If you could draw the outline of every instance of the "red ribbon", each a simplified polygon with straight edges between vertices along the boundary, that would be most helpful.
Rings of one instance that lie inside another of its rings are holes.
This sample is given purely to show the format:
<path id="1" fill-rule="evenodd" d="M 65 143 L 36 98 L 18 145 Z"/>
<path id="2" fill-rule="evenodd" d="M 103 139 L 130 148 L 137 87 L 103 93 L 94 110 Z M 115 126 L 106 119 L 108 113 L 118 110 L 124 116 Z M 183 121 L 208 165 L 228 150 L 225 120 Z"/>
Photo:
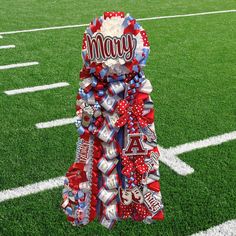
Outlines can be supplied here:
<path id="1" fill-rule="evenodd" d="M 149 124 L 148 119 L 147 119 L 142 115 L 143 111 L 143 108 L 144 104 L 142 100 L 135 100 L 133 104 L 134 105 L 130 105 L 128 101 L 124 99 L 119 101 L 117 107 L 117 112 L 122 116 L 116 121 L 115 125 L 118 127 L 121 127 L 128 123 L 130 115 L 134 118 L 138 119 L 137 120 L 137 121 L 141 127 L 145 127 Z M 131 113 L 129 116 L 129 112 Z"/>
<path id="2" fill-rule="evenodd" d="M 119 217 L 125 219 L 131 217 L 135 220 L 137 221 L 141 221 L 146 218 L 146 217 L 151 215 L 151 214 L 148 210 L 144 204 L 131 203 L 130 205 L 123 205 L 122 202 L 119 206 Z"/>
<path id="3" fill-rule="evenodd" d="M 122 170 L 122 174 L 129 178 L 131 176 L 131 172 L 135 172 L 135 169 L 139 174 L 143 174 L 148 170 L 148 166 L 144 163 L 144 158 L 141 156 L 140 156 L 133 161 L 128 158 L 130 157 L 125 156 L 123 157 L 122 158 L 122 165 L 124 166 Z"/>
<path id="4" fill-rule="evenodd" d="M 80 78 L 81 80 L 87 78 L 89 78 L 91 76 L 90 71 L 89 69 L 84 66 L 82 70 L 80 72 Z"/>
<path id="5" fill-rule="evenodd" d="M 135 36 L 141 31 L 139 29 L 135 29 L 136 20 L 134 19 L 132 20 L 130 20 L 130 24 L 124 29 L 124 34 L 129 34 L 127 33 L 134 34 Z"/>
<path id="6" fill-rule="evenodd" d="M 94 26 L 93 21 L 92 21 L 90 25 L 90 30 L 91 28 L 92 33 L 94 33 L 99 30 L 100 30 L 100 29 L 102 25 L 102 23 L 98 20 L 100 19 L 96 19 L 96 22 Z"/>
<path id="7" fill-rule="evenodd" d="M 110 18 L 114 17 L 119 16 L 122 18 L 124 18 L 124 12 L 104 12 L 104 19 Z"/>
<path id="8" fill-rule="evenodd" d="M 79 187 L 79 183 L 88 181 L 87 180 L 86 173 L 84 171 L 84 164 L 80 163 L 73 163 L 70 167 L 67 173 L 66 174 L 67 179 L 68 177 L 69 182 L 69 186 L 73 189 L 78 191 Z"/>

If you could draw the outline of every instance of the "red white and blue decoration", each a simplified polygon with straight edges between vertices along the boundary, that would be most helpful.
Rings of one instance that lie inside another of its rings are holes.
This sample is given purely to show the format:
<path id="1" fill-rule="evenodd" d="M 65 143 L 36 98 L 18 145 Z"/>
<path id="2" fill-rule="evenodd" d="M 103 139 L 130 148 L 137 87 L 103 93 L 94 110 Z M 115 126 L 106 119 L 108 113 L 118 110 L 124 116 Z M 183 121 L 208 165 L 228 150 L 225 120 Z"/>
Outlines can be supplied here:
<path id="1" fill-rule="evenodd" d="M 118 220 L 131 219 L 149 224 L 157 220 L 164 220 L 164 215 L 162 199 L 160 190 L 159 155 L 154 124 L 154 107 L 150 95 L 152 91 L 151 83 L 145 76 L 143 71 L 150 49 L 148 40 L 145 30 L 138 24 L 134 18 L 121 12 L 105 12 L 103 16 L 94 19 L 84 33 L 82 49 L 82 56 L 84 65 L 80 73 L 81 80 L 76 102 L 76 127 L 79 135 L 76 153 L 76 159 L 67 172 L 64 183 L 62 207 L 69 221 L 76 226 L 86 225 L 97 217 L 102 225 L 110 229 Z"/>

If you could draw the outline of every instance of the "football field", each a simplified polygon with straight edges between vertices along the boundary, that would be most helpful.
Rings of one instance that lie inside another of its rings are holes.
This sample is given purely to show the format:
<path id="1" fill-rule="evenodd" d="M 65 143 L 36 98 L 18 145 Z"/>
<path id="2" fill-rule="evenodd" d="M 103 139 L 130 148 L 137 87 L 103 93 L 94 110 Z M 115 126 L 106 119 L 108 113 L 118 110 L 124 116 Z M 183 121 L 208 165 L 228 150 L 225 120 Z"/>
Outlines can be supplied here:
<path id="1" fill-rule="evenodd" d="M 1 0 L 0 7 L 0 134 L 0 235 L 122 235 L 135 236 L 139 235 L 202 236 L 236 235 L 236 2 L 232 0 L 207 0 L 203 1 L 197 0 L 151 0 L 101 1 L 51 0 Z M 147 32 L 151 48 L 151 52 L 144 70 L 146 77 L 151 81 L 153 88 L 152 98 L 155 106 L 155 123 L 161 154 L 160 160 L 161 188 L 165 210 L 165 220 L 149 225 L 129 220 L 118 222 L 112 230 L 108 230 L 95 221 L 82 228 L 73 227 L 66 219 L 65 215 L 61 209 L 63 177 L 75 158 L 76 143 L 78 135 L 74 124 L 76 94 L 79 87 L 79 72 L 82 67 L 81 51 L 82 39 L 86 25 L 95 17 L 102 15 L 104 11 L 123 11 L 134 16 Z"/>

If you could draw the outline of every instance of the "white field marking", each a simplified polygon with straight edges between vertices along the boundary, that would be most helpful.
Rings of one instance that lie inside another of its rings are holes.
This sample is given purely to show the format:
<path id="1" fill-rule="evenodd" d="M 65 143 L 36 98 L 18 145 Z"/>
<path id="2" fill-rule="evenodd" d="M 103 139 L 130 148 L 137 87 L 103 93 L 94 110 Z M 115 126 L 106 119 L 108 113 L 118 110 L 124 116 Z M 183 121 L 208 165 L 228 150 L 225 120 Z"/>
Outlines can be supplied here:
<path id="1" fill-rule="evenodd" d="M 219 225 L 212 227 L 205 231 L 201 231 L 197 233 L 192 235 L 193 236 L 236 236 L 236 219 L 232 220 L 230 220 L 223 223 Z"/>
<path id="2" fill-rule="evenodd" d="M 193 13 L 189 14 L 185 14 L 166 16 L 160 16 L 145 18 L 138 18 L 137 21 L 145 21 L 152 20 L 165 19 L 174 18 L 187 17 L 198 16 L 207 15 L 218 14 L 227 13 L 236 12 L 235 8 L 231 10 L 226 10 L 207 12 Z M 88 24 L 76 24 L 78 25 L 74 25 L 56 26 L 43 28 L 39 28 L 24 30 L 9 31 L 5 32 L 0 32 L 0 34 L 5 35 L 11 34 L 24 33 L 40 31 L 56 30 L 63 29 L 72 28 L 76 28 L 88 26 Z"/>
<path id="3" fill-rule="evenodd" d="M 6 49 L 15 48 L 15 45 L 6 45 L 4 46 L 0 46 L 0 49 Z"/>
<path id="4" fill-rule="evenodd" d="M 36 126 L 39 129 L 50 128 L 60 126 L 71 124 L 75 122 L 76 121 L 76 117 L 72 118 L 66 118 L 58 119 L 46 122 L 37 123 Z"/>
<path id="5" fill-rule="evenodd" d="M 236 139 L 236 131 L 231 132 L 220 135 L 214 136 L 209 138 L 180 145 L 176 146 L 177 147 L 172 147 L 165 149 L 161 147 L 158 148 L 160 148 L 160 152 L 161 154 L 159 159 L 166 165 L 180 175 L 181 175 L 185 176 L 193 173 L 194 169 L 183 161 L 179 159 L 177 155 L 192 151 L 198 149 L 204 148 L 206 147 L 218 145 L 225 142 Z"/>
<path id="6" fill-rule="evenodd" d="M 25 196 L 28 195 L 40 192 L 46 190 L 62 186 L 64 179 L 64 177 L 59 177 L 55 178 L 28 185 L 21 187 L 16 188 L 7 190 L 4 190 L 0 192 L 0 202 L 6 201 L 7 200 Z"/>
<path id="7" fill-rule="evenodd" d="M 69 83 L 65 82 L 61 82 L 57 83 L 45 85 L 30 87 L 23 88 L 19 89 L 11 90 L 4 91 L 5 94 L 9 95 L 13 95 L 25 93 L 31 93 L 33 92 L 46 90 L 58 88 L 62 87 L 69 86 Z"/>
<path id="8" fill-rule="evenodd" d="M 174 18 L 189 17 L 196 16 L 209 15 L 216 14 L 229 13 L 236 12 L 236 10 L 234 9 L 230 10 L 224 10 L 220 11 L 204 12 L 188 14 L 184 14 L 169 16 L 159 16 L 155 17 L 143 18 L 137 19 L 137 21 L 145 21 L 150 20 L 165 19 Z"/>
<path id="9" fill-rule="evenodd" d="M 173 153 L 176 155 L 192 151 L 193 150 L 204 148 L 206 147 L 218 145 L 228 141 L 235 140 L 236 138 L 236 131 L 231 132 L 220 135 L 214 136 L 203 140 L 197 141 L 195 141 L 188 143 L 176 146 L 177 147 L 172 147 L 168 148 L 168 151 Z"/>
<path id="10" fill-rule="evenodd" d="M 55 178 L 40 182 L 31 185 L 27 185 L 22 187 L 6 190 L 1 191 L 0 194 L 0 202 L 2 202 L 11 199 L 28 195 L 42 191 L 51 189 L 57 187 L 59 187 L 63 185 L 64 176 L 63 176 Z M 164 156 L 164 160 L 166 161 L 163 161 L 163 157 L 160 158 L 160 162 L 161 161 L 165 164 L 171 168 L 176 168 L 174 169 L 178 174 L 178 172 L 182 174 L 185 172 L 183 171 L 187 172 L 185 168 L 187 164 L 183 162 L 177 158 L 177 164 L 173 164 L 172 155 L 171 157 L 170 155 L 170 160 L 168 160 L 169 157 Z M 217 145 L 221 143 L 229 141 L 234 139 L 224 139 L 222 138 L 221 142 L 218 142 L 218 144 L 214 143 L 212 144 L 208 142 L 208 146 Z M 211 137 L 211 138 L 205 140 L 205 141 L 212 140 L 215 137 Z M 166 152 L 170 149 L 164 149 L 165 153 Z M 217 136 L 214 136 L 217 137 L 221 136 L 223 137 L 225 135 L 221 135 Z M 163 150 L 161 147 L 160 151 L 162 152 Z M 72 120 L 75 118 L 69 118 Z M 180 162 L 181 166 L 178 166 Z M 60 120 L 64 120 L 66 119 L 62 119 Z M 231 132 L 234 133 L 236 132 Z M 183 145 L 178 145 L 181 146 Z"/>
<path id="11" fill-rule="evenodd" d="M 179 159 L 177 155 L 188 152 L 194 150 L 217 145 L 221 144 L 221 143 L 236 139 L 236 131 L 232 132 L 223 134 L 223 135 L 214 136 L 203 140 L 197 141 L 192 142 L 181 145 L 179 145 L 175 147 L 171 147 L 166 149 L 162 147 L 158 146 L 160 150 L 161 156 L 160 154 L 159 160 L 169 167 L 178 174 L 184 176 L 194 173 L 194 169 L 189 165 L 180 159 Z M 37 129 L 38 128 L 49 128 L 70 124 L 75 122 L 76 117 L 72 118 L 68 118 L 55 120 L 36 124 Z"/>
<path id="12" fill-rule="evenodd" d="M 2 34 L 1 36 L 0 34 L 0 39 L 3 38 Z"/>
<path id="13" fill-rule="evenodd" d="M 0 66 L 0 70 L 13 69 L 13 68 L 26 67 L 30 66 L 37 65 L 40 63 L 38 62 L 24 62 L 26 63 L 21 63 L 6 65 Z"/>
<path id="14" fill-rule="evenodd" d="M 6 32 L 0 32 L 1 34 L 5 35 L 12 34 L 23 33 L 34 32 L 41 31 L 56 30 L 63 29 L 74 28 L 78 28 L 88 26 L 88 24 L 78 24 L 74 25 L 69 25 L 61 26 L 57 26 L 42 28 L 37 28 L 25 30 L 10 31 Z"/>
<path id="15" fill-rule="evenodd" d="M 173 153 L 169 152 L 168 149 L 165 149 L 159 146 L 158 147 L 160 151 L 160 155 L 159 160 L 162 162 L 178 174 L 184 176 L 191 174 L 194 172 L 194 169 L 190 166 L 180 159 L 179 160 L 178 156 Z"/>

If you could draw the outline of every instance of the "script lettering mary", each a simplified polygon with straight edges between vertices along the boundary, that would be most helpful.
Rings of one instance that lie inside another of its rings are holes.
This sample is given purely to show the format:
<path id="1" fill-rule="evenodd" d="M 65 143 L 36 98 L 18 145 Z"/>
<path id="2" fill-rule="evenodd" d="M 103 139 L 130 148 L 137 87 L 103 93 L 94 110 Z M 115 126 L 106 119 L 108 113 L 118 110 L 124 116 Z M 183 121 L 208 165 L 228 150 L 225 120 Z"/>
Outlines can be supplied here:
<path id="1" fill-rule="evenodd" d="M 113 59 L 122 58 L 127 62 L 132 60 L 133 59 L 137 43 L 136 39 L 134 38 L 132 34 L 125 34 L 120 37 L 112 37 L 106 36 L 105 38 L 101 33 L 97 33 L 95 37 L 92 37 L 88 34 L 86 34 L 88 56 L 90 60 L 97 60 L 101 59 L 106 60 L 111 58 Z"/>

